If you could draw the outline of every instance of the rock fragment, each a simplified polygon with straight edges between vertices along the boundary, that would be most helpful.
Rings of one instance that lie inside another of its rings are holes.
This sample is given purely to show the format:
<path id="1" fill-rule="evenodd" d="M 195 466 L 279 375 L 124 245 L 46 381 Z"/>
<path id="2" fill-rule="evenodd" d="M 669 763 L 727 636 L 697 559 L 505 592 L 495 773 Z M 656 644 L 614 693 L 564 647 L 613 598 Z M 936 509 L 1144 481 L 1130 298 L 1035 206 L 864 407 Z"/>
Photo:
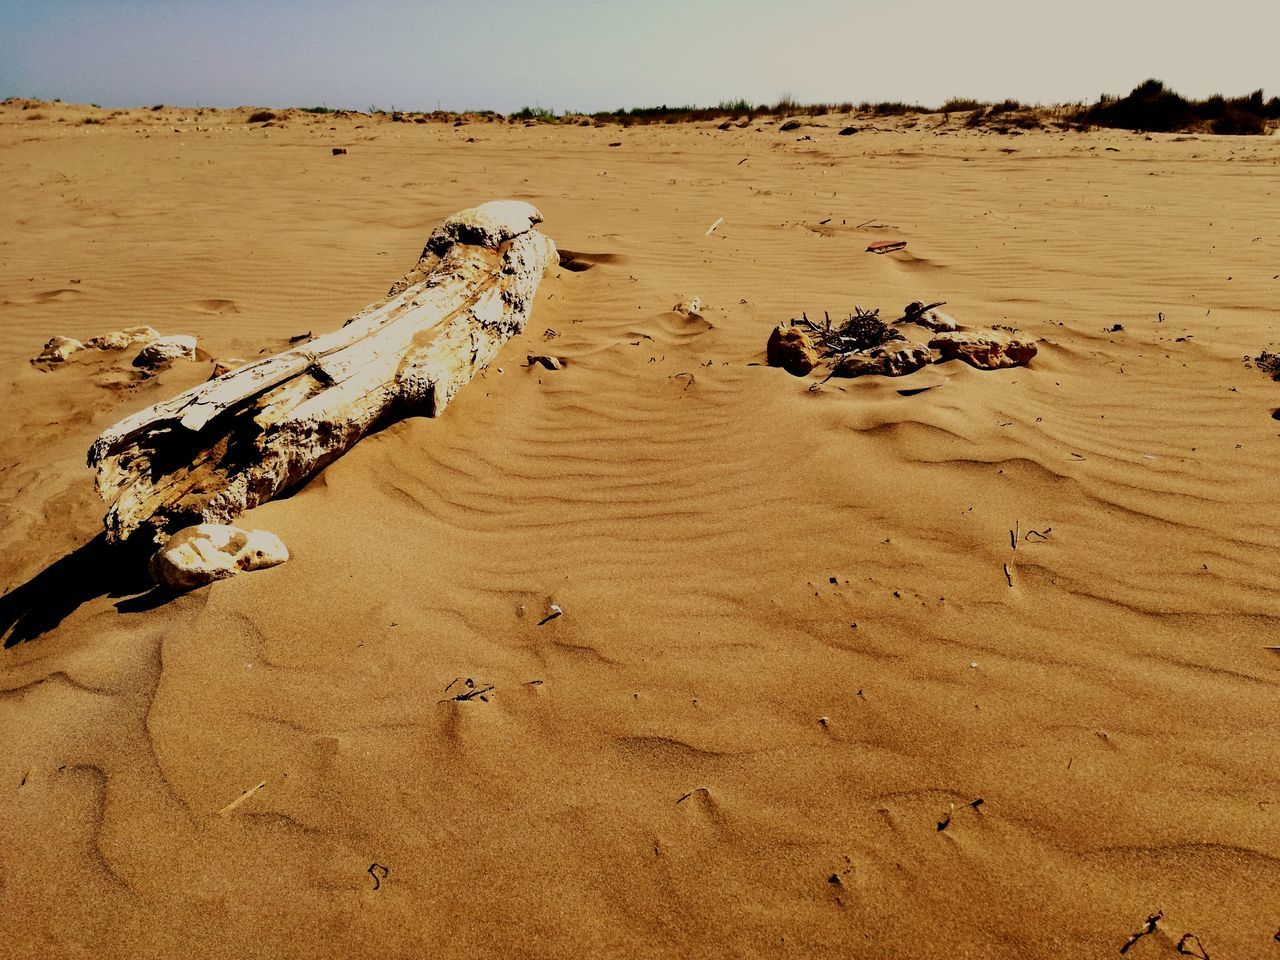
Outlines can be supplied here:
<path id="1" fill-rule="evenodd" d="M 72 338 L 61 336 L 53 336 L 45 345 L 42 351 L 32 362 L 37 363 L 60 363 L 65 361 L 73 354 L 84 349 L 84 344 Z"/>
<path id="2" fill-rule="evenodd" d="M 219 359 L 214 361 L 213 368 L 209 379 L 215 379 L 246 365 L 248 361 L 242 358 L 236 358 Z"/>
<path id="3" fill-rule="evenodd" d="M 289 559 L 288 550 L 277 535 L 263 530 L 247 531 L 234 526 L 221 524 L 200 524 L 177 531 L 151 558 L 149 568 L 153 580 L 160 585 L 176 591 L 188 590 L 236 575 L 241 572 L 261 569 L 277 565 Z"/>
<path id="4" fill-rule="evenodd" d="M 794 376 L 804 376 L 811 372 L 818 363 L 819 355 L 812 339 L 806 332 L 797 327 L 780 325 L 774 329 L 768 340 L 766 350 L 767 359 L 770 366 L 781 367 Z"/>
<path id="5" fill-rule="evenodd" d="M 1008 368 L 1025 364 L 1037 354 L 1036 342 L 1027 337 L 1007 335 L 993 331 L 989 332 L 943 332 L 930 340 L 930 347 L 939 351 L 943 361 L 960 359 L 976 368 L 988 370 Z"/>
<path id="6" fill-rule="evenodd" d="M 687 300 L 681 300 L 672 308 L 673 312 L 689 317 L 700 316 L 701 306 L 702 306 L 700 297 L 695 296 Z"/>
<path id="7" fill-rule="evenodd" d="M 149 326 L 133 326 L 110 332 L 104 335 L 93 338 L 86 342 L 87 347 L 99 350 L 122 350 L 137 343 L 151 343 L 161 338 L 159 332 Z"/>
<path id="8" fill-rule="evenodd" d="M 893 340 L 859 353 L 845 355 L 838 360 L 831 375 L 841 377 L 856 377 L 869 374 L 896 377 L 913 373 L 933 361 L 932 353 L 924 345 L 905 340 Z"/>
<path id="9" fill-rule="evenodd" d="M 935 332 L 948 332 L 957 330 L 957 323 L 954 318 L 920 301 L 916 301 L 904 307 L 904 315 L 899 323 L 913 323 L 927 328 Z"/>
<path id="10" fill-rule="evenodd" d="M 563 369 L 565 362 L 562 358 L 546 355 L 527 355 L 527 366 L 539 365 L 550 371 L 558 371 Z"/>
<path id="11" fill-rule="evenodd" d="M 134 360 L 134 365 L 142 367 L 160 367 L 178 359 L 194 359 L 197 341 L 195 337 L 186 335 L 175 335 L 157 338 L 142 349 Z"/>

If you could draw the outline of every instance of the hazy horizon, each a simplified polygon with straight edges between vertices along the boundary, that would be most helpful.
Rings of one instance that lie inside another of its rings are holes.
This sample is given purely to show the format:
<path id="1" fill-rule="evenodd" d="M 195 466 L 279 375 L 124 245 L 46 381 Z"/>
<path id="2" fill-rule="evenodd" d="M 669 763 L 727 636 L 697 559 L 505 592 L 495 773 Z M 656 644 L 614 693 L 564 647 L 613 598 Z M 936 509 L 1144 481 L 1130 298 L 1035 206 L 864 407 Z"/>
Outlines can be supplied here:
<path id="1" fill-rule="evenodd" d="M 665 104 L 713 105 L 727 99 L 771 104 L 785 93 L 802 102 L 901 100 L 935 106 L 952 97 L 1044 103 L 1091 101 L 1103 93 L 1122 94 L 1152 76 L 1190 97 L 1280 90 L 1280 65 L 1271 48 L 1280 32 L 1280 5 L 1221 0 L 1212 17 L 1188 3 L 1161 4 L 1153 13 L 1087 0 L 1059 12 L 1001 0 L 981 0 L 965 5 L 929 0 L 902 0 L 895 4 L 865 0 L 798 0 L 784 8 L 758 0 L 686 2 L 655 0 L 642 8 L 556 0 L 539 5 L 515 0 L 476 0 L 466 5 L 373 0 L 358 7 L 329 0 L 229 0 L 214 7 L 189 0 L 50 0 L 38 3 L 0 0 L 0 97 L 26 96 L 120 107 L 161 103 L 217 107 L 246 105 L 418 110 L 517 109 L 525 105 L 584 112 Z"/>

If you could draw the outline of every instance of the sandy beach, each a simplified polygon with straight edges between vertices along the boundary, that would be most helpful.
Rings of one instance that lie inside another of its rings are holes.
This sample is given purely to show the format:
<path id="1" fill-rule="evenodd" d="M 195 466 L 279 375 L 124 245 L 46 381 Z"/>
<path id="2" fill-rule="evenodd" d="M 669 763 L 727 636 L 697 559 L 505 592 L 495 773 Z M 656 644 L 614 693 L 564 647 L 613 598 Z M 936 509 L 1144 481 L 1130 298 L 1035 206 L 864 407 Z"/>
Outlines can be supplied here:
<path id="1" fill-rule="evenodd" d="M 711 957 L 1040 958 L 1113 956 L 1159 912 L 1159 928 L 1134 942 L 1128 958 L 1176 957 L 1192 934 L 1214 960 L 1280 954 L 1280 586 L 1276 574 L 1280 385 L 1241 360 L 1280 346 L 1280 138 L 974 130 L 953 118 L 817 116 L 784 133 L 773 116 L 721 131 L 715 122 L 639 125 L 393 123 L 389 117 L 284 112 L 265 126 L 244 110 L 108 109 L 13 101 L 0 108 L 0 580 L 0 954 L 15 957 Z M 84 453 L 109 424 L 210 377 L 214 359 L 274 354 L 297 335 L 335 330 L 414 265 L 430 230 L 450 213 L 498 197 L 532 202 L 570 265 L 547 273 L 527 329 L 435 419 L 407 418 L 367 437 L 299 491 L 244 515 L 288 543 L 290 562 L 161 601 L 100 543 L 103 510 Z M 984 372 L 953 360 L 902 378 L 799 378 L 765 364 L 765 343 L 777 323 L 874 307 L 894 317 L 911 301 L 936 302 L 965 325 L 1015 327 L 1039 345 L 1029 366 Z M 143 379 L 121 353 L 87 351 L 54 368 L 30 363 L 52 335 L 87 338 L 135 323 L 198 338 L 198 357 Z M 524 364 L 549 351 L 568 360 L 558 372 Z M 908 242 L 892 255 L 865 252 L 881 239 Z M 697 315 L 671 310 L 696 295 Z"/>

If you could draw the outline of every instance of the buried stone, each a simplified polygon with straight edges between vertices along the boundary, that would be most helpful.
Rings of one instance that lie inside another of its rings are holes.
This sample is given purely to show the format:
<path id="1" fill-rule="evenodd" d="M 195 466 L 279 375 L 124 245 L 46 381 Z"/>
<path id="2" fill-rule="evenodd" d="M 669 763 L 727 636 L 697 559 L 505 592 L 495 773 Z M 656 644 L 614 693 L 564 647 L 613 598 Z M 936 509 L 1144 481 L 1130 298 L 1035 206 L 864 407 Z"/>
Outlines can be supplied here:
<path id="1" fill-rule="evenodd" d="M 184 335 L 173 335 L 159 338 L 147 344 L 134 359 L 133 364 L 138 367 L 160 367 L 179 359 L 194 359 L 197 341 L 195 337 Z"/>
<path id="2" fill-rule="evenodd" d="M 188 527 L 174 534 L 150 559 L 149 570 L 154 582 L 173 591 L 189 590 L 248 571 L 274 566 L 289 560 L 289 552 L 278 536 L 263 530 L 247 531 L 230 525 L 206 523 Z"/>
<path id="3" fill-rule="evenodd" d="M 1036 343 L 1028 337 L 1010 336 L 996 332 L 945 332 L 931 339 L 928 346 L 939 351 L 943 360 L 961 359 L 975 368 L 989 370 L 1008 368 L 1025 364 L 1037 354 Z"/>
<path id="4" fill-rule="evenodd" d="M 856 377 L 864 375 L 879 375 L 891 377 L 905 376 L 918 370 L 932 362 L 932 354 L 928 347 L 911 341 L 897 339 L 861 352 L 844 355 L 837 360 L 832 369 L 832 377 Z"/>
<path id="5" fill-rule="evenodd" d="M 121 350 L 138 343 L 147 344 L 161 340 L 161 335 L 153 327 L 143 325 L 124 328 L 88 340 L 85 345 L 90 348 L 106 351 L 111 350 Z"/>
<path id="6" fill-rule="evenodd" d="M 936 309 L 941 303 L 929 305 L 919 301 L 915 301 L 904 308 L 904 316 L 896 322 L 917 324 L 935 332 L 948 332 L 957 330 L 957 322 L 953 317 Z"/>
<path id="7" fill-rule="evenodd" d="M 774 329 L 767 342 L 766 355 L 770 366 L 781 367 L 794 376 L 805 376 L 815 368 L 819 361 L 819 354 L 811 337 L 803 330 L 794 326 L 779 326 Z"/>
<path id="8" fill-rule="evenodd" d="M 39 355 L 33 359 L 31 363 L 60 363 L 66 361 L 71 355 L 84 349 L 84 344 L 72 338 L 61 336 L 55 336 L 48 341 Z"/>

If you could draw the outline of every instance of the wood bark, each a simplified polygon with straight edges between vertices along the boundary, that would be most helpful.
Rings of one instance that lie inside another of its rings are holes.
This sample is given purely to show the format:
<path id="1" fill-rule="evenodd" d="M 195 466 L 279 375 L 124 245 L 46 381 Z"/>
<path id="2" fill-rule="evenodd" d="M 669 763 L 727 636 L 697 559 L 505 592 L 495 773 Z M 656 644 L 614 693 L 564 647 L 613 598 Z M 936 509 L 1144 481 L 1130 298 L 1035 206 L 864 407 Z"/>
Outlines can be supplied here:
<path id="1" fill-rule="evenodd" d="M 515 201 L 494 201 L 452 216 L 432 232 L 417 266 L 392 286 L 386 298 L 365 308 L 336 331 L 218 377 L 127 418 L 106 430 L 89 449 L 88 464 L 96 470 L 96 490 L 109 506 L 104 522 L 108 541 L 122 541 L 141 531 L 157 537 L 199 521 L 224 523 L 310 478 L 374 428 L 408 415 L 439 416 L 456 392 L 495 357 L 503 344 L 526 325 L 542 273 L 556 258 L 555 244 L 534 228 L 542 217 L 532 205 Z"/>

